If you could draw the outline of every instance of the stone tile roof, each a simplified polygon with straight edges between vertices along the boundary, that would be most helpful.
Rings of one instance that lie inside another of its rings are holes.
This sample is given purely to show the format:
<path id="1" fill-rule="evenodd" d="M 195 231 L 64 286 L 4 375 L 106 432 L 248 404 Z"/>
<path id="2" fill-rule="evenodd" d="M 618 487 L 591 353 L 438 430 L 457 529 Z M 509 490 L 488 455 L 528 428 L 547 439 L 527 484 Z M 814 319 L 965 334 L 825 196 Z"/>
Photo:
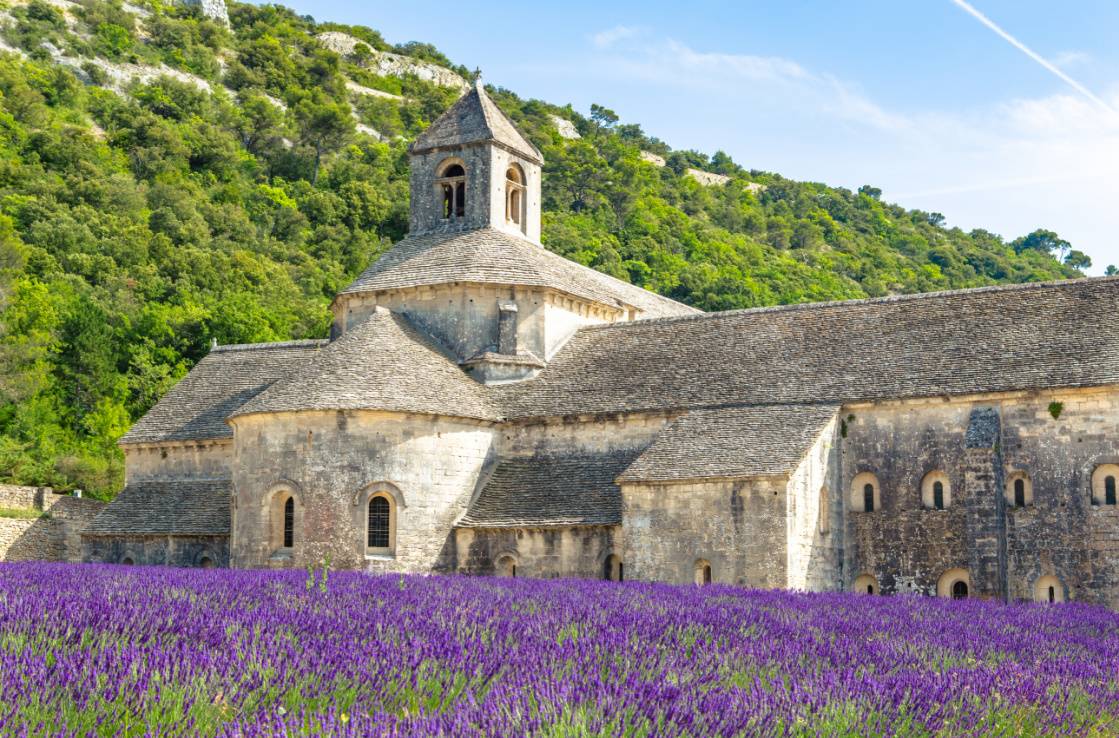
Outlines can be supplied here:
<path id="1" fill-rule="evenodd" d="M 1119 278 L 1098 278 L 832 303 L 798 305 L 588 327 L 578 332 L 533 381 L 494 388 L 511 417 L 741 405 L 836 403 L 1035 389 L 1119 384 Z"/>
<path id="2" fill-rule="evenodd" d="M 228 535 L 230 530 L 232 483 L 229 479 L 216 480 L 160 480 L 129 483 L 125 488 L 83 531 L 83 535 Z"/>
<path id="3" fill-rule="evenodd" d="M 232 412 L 277 380 L 303 364 L 328 342 L 319 340 L 259 344 L 247 344 L 216 347 L 205 357 L 122 437 L 121 444 L 219 439 L 232 437 L 232 430 L 224 421 Z"/>
<path id="4" fill-rule="evenodd" d="M 618 478 L 619 482 L 657 482 L 691 480 L 709 478 L 745 478 L 761 476 L 783 476 L 791 473 L 839 409 L 838 405 L 785 405 L 740 407 L 694 410 L 676 420 L 658 435 L 654 441 Z"/>
<path id="5" fill-rule="evenodd" d="M 577 453 L 505 459 L 499 462 L 493 473 L 458 524 L 462 527 L 534 527 L 588 525 L 620 525 L 622 515 L 621 494 L 615 479 L 633 460 L 638 451 L 624 450 L 598 453 Z"/>
<path id="6" fill-rule="evenodd" d="M 496 143 L 542 166 L 543 162 L 542 153 L 520 133 L 512 122 L 489 97 L 479 81 L 417 137 L 411 146 L 411 151 L 416 154 L 444 148 L 457 148 L 468 144 L 485 143 Z"/>
<path id="7" fill-rule="evenodd" d="M 446 415 L 495 421 L 502 416 L 486 388 L 469 377 L 448 353 L 428 336 L 420 332 L 403 316 L 380 308 L 367 319 L 324 348 L 295 372 L 270 387 L 232 413 L 232 417 L 254 413 L 305 410 L 346 410 L 369 409 Z"/>
<path id="8" fill-rule="evenodd" d="M 641 310 L 641 317 L 652 318 L 698 314 L 698 310 L 570 261 L 526 239 L 491 228 L 481 228 L 457 233 L 408 236 L 383 255 L 340 294 L 345 294 L 461 282 L 503 285 L 520 285 L 552 288 L 580 298 L 614 307 L 631 306 Z"/>

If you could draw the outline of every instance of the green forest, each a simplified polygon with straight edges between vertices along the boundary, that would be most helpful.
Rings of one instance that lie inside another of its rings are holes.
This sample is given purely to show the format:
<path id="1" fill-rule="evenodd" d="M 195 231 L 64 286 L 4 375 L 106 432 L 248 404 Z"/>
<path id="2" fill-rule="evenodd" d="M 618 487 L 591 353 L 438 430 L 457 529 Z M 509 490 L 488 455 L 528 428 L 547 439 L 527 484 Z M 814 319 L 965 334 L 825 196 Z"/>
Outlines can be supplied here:
<path id="1" fill-rule="evenodd" d="M 410 76 L 379 76 L 370 58 L 389 51 L 451 68 L 469 80 L 474 75 L 425 43 L 389 44 L 373 29 L 316 22 L 282 7 L 229 3 L 230 28 L 174 2 L 139 0 L 127 10 L 119 1 L 83 0 L 69 7 L 35 0 L 1 3 L 0 65 L 0 480 L 112 496 L 123 483 L 123 458 L 115 442 L 212 345 L 326 336 L 331 297 L 406 231 L 408 216 L 407 143 L 455 100 L 460 92 Z M 940 214 L 909 210 L 884 202 L 873 185 L 850 191 L 746 169 L 721 152 L 676 151 L 598 104 L 588 114 L 492 88 L 494 98 L 545 155 L 543 244 L 558 254 L 708 311 L 1076 277 L 1090 262 L 1056 234 L 1042 229 L 1009 241 L 987 231 L 949 228 Z M 346 57 L 326 49 L 314 36 L 325 31 L 342 32 L 361 40 Z M 112 67 L 167 67 L 146 81 L 113 79 Z M 684 173 L 690 167 L 730 176 L 728 183 L 705 187 Z M 561 137 L 552 115 L 572 120 L 582 138 Z M 663 168 L 642 159 L 642 150 L 664 157 Z M 347 84 L 389 93 L 385 96 L 355 93 Z"/>

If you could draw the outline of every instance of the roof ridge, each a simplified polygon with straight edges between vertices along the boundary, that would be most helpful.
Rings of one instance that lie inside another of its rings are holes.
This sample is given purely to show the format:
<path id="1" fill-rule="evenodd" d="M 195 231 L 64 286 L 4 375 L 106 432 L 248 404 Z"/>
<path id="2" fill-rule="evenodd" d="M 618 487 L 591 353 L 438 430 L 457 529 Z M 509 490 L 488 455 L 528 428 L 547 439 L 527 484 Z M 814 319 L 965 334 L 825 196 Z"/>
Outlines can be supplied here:
<path id="1" fill-rule="evenodd" d="M 321 346 L 329 343 L 331 339 L 301 339 L 296 340 L 241 344 L 217 345 L 210 349 L 210 353 L 263 350 L 268 349 Z"/>
<path id="2" fill-rule="evenodd" d="M 700 312 L 690 315 L 661 317 L 614 323 L 589 325 L 582 328 L 578 332 L 593 332 L 632 327 L 735 317 L 746 315 L 819 310 L 831 308 L 850 308 L 868 305 L 926 301 L 973 294 L 1039 290 L 1057 288 L 1072 288 L 1090 283 L 1095 284 L 1112 282 L 1119 283 L 1119 276 L 1098 276 L 1036 282 L 1005 284 L 917 293 L 909 293 L 876 297 L 798 303 L 709 312 Z"/>

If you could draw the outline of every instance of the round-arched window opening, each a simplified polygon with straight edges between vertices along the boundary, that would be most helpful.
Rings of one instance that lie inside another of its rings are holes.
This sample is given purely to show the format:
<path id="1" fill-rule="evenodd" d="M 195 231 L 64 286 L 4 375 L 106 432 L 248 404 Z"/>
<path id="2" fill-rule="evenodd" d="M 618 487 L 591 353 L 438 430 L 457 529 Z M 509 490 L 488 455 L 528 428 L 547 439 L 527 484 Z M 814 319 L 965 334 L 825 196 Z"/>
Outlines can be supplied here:
<path id="1" fill-rule="evenodd" d="M 519 165 L 513 163 L 506 171 L 506 220 L 511 224 L 523 227 L 525 219 L 525 176 Z"/>
<path id="2" fill-rule="evenodd" d="M 1006 501 L 1009 506 L 1018 508 L 1030 506 L 1033 502 L 1033 492 L 1031 480 L 1025 472 L 1015 471 L 1008 475 L 1005 495 Z"/>
<path id="3" fill-rule="evenodd" d="M 374 552 L 388 552 L 393 546 L 393 513 L 391 501 L 387 495 L 377 494 L 369 499 L 367 510 L 367 526 L 366 545 L 368 550 Z"/>
<path id="4" fill-rule="evenodd" d="M 603 579 L 607 581 L 614 581 L 621 582 L 624 578 L 624 566 L 620 557 L 616 554 L 610 554 L 604 559 L 603 566 Z"/>
<path id="5" fill-rule="evenodd" d="M 517 561 L 512 555 L 507 554 L 499 556 L 495 563 L 495 572 L 498 577 L 516 578 L 517 574 Z"/>
<path id="6" fill-rule="evenodd" d="M 1117 498 L 1117 480 L 1119 480 L 1119 464 L 1103 464 L 1096 467 L 1092 474 L 1091 483 L 1091 501 L 1094 506 L 1116 506 L 1119 502 Z"/>
<path id="7" fill-rule="evenodd" d="M 212 559 L 207 556 L 203 556 L 199 561 L 199 567 L 203 569 L 210 569 L 214 567 L 214 563 Z"/>
<path id="8" fill-rule="evenodd" d="M 695 562 L 694 569 L 694 583 L 699 586 L 710 585 L 713 581 L 713 571 L 711 565 L 708 561 L 700 559 Z"/>
<path id="9" fill-rule="evenodd" d="M 951 484 L 946 474 L 941 471 L 932 471 L 927 474 L 922 481 L 921 489 L 922 505 L 925 509 L 934 510 L 944 510 L 951 506 Z"/>
<path id="10" fill-rule="evenodd" d="M 875 577 L 869 574 L 863 574 L 856 578 L 852 586 L 852 591 L 859 594 L 876 595 L 880 592 L 878 583 Z"/>
<path id="11" fill-rule="evenodd" d="M 1034 601 L 1042 603 L 1060 603 L 1065 601 L 1065 588 L 1062 582 L 1055 576 L 1047 575 L 1039 578 L 1035 584 L 1034 589 Z"/>
<path id="12" fill-rule="evenodd" d="M 134 560 L 130 557 L 126 557 L 121 560 L 121 564 L 126 566 L 130 566 L 134 565 Z"/>
<path id="13" fill-rule="evenodd" d="M 453 160 L 440 165 L 435 183 L 437 196 L 440 202 L 440 217 L 445 220 L 464 217 L 466 200 L 466 174 L 464 166 L 459 162 Z"/>
<path id="14" fill-rule="evenodd" d="M 862 472 L 854 477 L 851 484 L 850 500 L 851 510 L 858 512 L 873 512 L 881 509 L 881 500 L 879 483 L 876 476 L 870 472 Z"/>
<path id="15" fill-rule="evenodd" d="M 939 579 L 937 585 L 937 594 L 941 597 L 951 599 L 966 599 L 970 594 L 970 576 L 966 569 L 956 568 L 944 572 Z"/>

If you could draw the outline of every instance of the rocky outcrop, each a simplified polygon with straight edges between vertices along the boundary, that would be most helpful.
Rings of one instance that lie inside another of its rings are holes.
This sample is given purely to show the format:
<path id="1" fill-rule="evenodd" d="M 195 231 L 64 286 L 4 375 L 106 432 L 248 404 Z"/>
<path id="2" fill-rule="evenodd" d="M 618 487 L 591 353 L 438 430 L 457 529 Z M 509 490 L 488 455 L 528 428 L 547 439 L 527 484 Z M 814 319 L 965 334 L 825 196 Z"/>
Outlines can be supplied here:
<path id="1" fill-rule="evenodd" d="M 459 74 L 442 66 L 394 53 L 371 50 L 371 56 L 362 62 L 364 67 L 375 74 L 400 77 L 413 75 L 420 79 L 437 85 L 466 91 L 470 84 Z M 361 40 L 343 32 L 331 31 L 319 34 L 315 37 L 325 48 L 345 56 L 351 56 L 359 44 L 365 44 Z"/>
<path id="2" fill-rule="evenodd" d="M 730 181 L 730 177 L 726 175 L 718 174 L 692 168 L 686 169 L 686 175 L 692 178 L 700 184 L 704 186 L 710 186 L 723 185 Z"/>
<path id="3" fill-rule="evenodd" d="M 558 115 L 553 114 L 549 114 L 549 118 L 555 125 L 560 136 L 565 139 L 572 140 L 580 139 L 581 137 L 573 122 Z"/>
<path id="4" fill-rule="evenodd" d="M 181 0 L 186 5 L 200 8 L 203 15 L 227 26 L 229 25 L 229 19 L 227 9 L 224 0 Z"/>
<path id="5" fill-rule="evenodd" d="M 659 167 L 663 167 L 667 164 L 664 158 L 651 152 L 642 150 L 640 153 L 640 158 L 644 161 Z"/>

